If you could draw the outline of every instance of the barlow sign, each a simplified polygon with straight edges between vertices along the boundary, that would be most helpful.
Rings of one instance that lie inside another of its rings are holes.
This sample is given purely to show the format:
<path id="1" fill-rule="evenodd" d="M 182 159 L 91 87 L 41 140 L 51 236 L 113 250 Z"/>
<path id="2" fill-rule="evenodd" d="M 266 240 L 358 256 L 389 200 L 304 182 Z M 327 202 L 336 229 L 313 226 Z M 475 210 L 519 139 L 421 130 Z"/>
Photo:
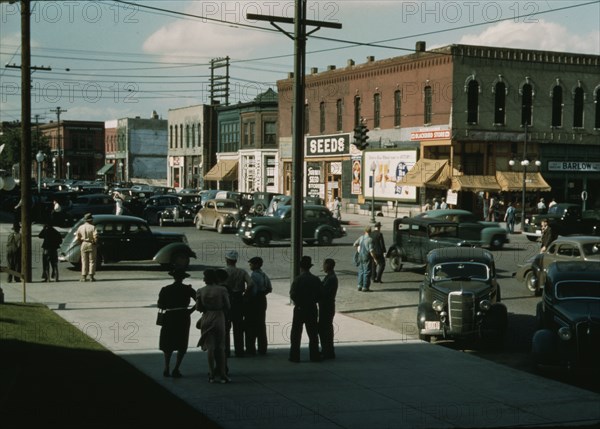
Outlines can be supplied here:
<path id="1" fill-rule="evenodd" d="M 350 151 L 350 134 L 338 134 L 336 135 L 328 135 L 309 137 L 305 137 L 305 157 L 328 156 L 332 156 L 349 155 Z"/>
<path id="2" fill-rule="evenodd" d="M 548 171 L 565 171 L 588 172 L 586 171 L 595 172 L 600 172 L 600 162 L 590 162 L 568 161 L 550 161 L 548 164 Z"/>

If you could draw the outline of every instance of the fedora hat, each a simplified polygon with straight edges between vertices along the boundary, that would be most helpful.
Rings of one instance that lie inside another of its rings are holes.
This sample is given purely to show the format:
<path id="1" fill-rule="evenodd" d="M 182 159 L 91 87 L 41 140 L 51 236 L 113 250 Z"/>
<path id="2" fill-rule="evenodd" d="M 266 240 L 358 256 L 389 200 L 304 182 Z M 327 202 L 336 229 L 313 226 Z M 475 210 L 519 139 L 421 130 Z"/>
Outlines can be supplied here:
<path id="1" fill-rule="evenodd" d="M 304 269 L 308 269 L 312 267 L 313 266 L 311 257 L 307 256 L 302 256 L 302 257 L 299 263 L 299 267 Z"/>
<path id="2" fill-rule="evenodd" d="M 84 221 L 89 222 L 93 221 L 93 215 L 90 213 L 86 213 L 84 216 Z"/>
<path id="3" fill-rule="evenodd" d="M 190 277 L 190 273 L 189 275 L 183 268 L 176 268 L 172 270 L 171 270 L 168 274 L 174 278 L 178 278 L 181 279 Z"/>

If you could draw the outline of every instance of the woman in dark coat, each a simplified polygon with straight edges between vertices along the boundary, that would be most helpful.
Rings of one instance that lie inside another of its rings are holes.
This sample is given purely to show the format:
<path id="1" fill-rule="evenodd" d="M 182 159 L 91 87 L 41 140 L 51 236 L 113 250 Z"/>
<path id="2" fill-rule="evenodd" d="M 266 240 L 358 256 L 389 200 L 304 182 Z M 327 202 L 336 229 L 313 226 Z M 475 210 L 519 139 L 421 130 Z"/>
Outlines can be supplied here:
<path id="1" fill-rule="evenodd" d="M 191 319 L 190 314 L 194 311 L 194 307 L 188 308 L 191 300 L 195 300 L 195 292 L 191 285 L 182 284 L 182 280 L 191 276 L 182 269 L 176 269 L 168 273 L 176 280 L 173 284 L 163 287 L 159 293 L 158 308 L 165 310 L 163 322 L 160 333 L 159 348 L 164 353 L 165 363 L 163 375 L 167 377 L 171 376 L 177 378 L 182 376 L 179 369 L 188 347 Z M 176 364 L 171 374 L 170 370 L 170 360 L 174 351 L 177 351 Z"/>

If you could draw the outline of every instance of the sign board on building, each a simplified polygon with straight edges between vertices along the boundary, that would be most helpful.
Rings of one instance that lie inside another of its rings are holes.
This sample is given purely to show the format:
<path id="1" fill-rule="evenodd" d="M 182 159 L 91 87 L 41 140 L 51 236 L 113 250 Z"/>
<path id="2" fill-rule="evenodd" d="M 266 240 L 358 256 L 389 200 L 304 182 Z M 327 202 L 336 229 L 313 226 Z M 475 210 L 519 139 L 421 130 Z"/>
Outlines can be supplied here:
<path id="1" fill-rule="evenodd" d="M 362 167 L 364 172 L 363 177 L 364 197 L 371 197 L 374 189 L 374 195 L 376 199 L 411 201 L 416 201 L 416 186 L 402 186 L 401 180 L 417 161 L 417 150 L 399 150 L 393 151 L 365 151 Z M 373 180 L 375 185 L 373 190 Z"/>
<path id="2" fill-rule="evenodd" d="M 176 167 L 183 166 L 184 164 L 184 157 L 180 156 L 169 157 L 170 165 L 170 167 Z"/>
<path id="3" fill-rule="evenodd" d="M 307 162 L 307 174 L 306 179 L 307 181 L 306 186 L 307 192 L 307 196 L 316 197 L 323 197 L 323 193 L 324 187 L 322 177 L 321 164 L 317 162 Z"/>
<path id="4" fill-rule="evenodd" d="M 427 130 L 423 131 L 419 131 L 411 132 L 411 141 L 439 140 L 450 139 L 451 135 L 450 130 Z"/>
<path id="5" fill-rule="evenodd" d="M 305 137 L 305 156 L 310 157 L 335 156 L 348 155 L 350 152 L 350 146 L 351 142 L 350 138 L 350 134 L 337 134 L 335 135 L 331 135 L 311 136 Z"/>
<path id="6" fill-rule="evenodd" d="M 587 172 L 600 172 L 600 162 L 571 161 L 549 161 L 548 164 L 548 171 L 564 171 Z"/>

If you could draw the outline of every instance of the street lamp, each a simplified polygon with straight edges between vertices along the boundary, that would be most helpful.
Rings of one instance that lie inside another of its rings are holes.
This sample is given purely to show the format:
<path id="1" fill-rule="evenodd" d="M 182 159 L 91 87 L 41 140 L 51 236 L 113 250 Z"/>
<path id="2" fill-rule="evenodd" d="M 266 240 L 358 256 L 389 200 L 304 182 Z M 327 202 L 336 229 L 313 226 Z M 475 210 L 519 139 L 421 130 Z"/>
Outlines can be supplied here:
<path id="1" fill-rule="evenodd" d="M 57 177 L 57 158 L 55 157 L 54 156 L 52 160 L 53 166 L 53 178 L 56 179 Z"/>
<path id="2" fill-rule="evenodd" d="M 36 155 L 36 159 L 38 166 L 38 175 L 37 173 L 38 179 L 38 193 L 41 193 L 41 165 L 45 158 L 45 154 L 40 150 L 39 151 Z"/>
<path id="3" fill-rule="evenodd" d="M 67 162 L 66 164 L 67 170 L 66 179 L 69 180 L 70 180 L 70 166 L 71 166 L 70 162 Z"/>
<path id="4" fill-rule="evenodd" d="M 525 210 L 526 188 L 526 182 L 527 168 L 530 164 L 529 160 L 525 158 L 519 162 L 522 167 L 523 171 L 522 185 L 521 220 L 521 231 L 524 231 L 525 225 Z M 509 165 L 513 168 L 516 164 L 516 160 L 509 160 Z M 536 167 L 540 167 L 542 163 L 538 159 L 534 163 Z"/>
<path id="5" fill-rule="evenodd" d="M 123 167 L 124 165 L 122 161 L 118 163 L 119 169 L 119 177 L 120 175 L 119 181 L 122 182 L 124 181 Z"/>
<path id="6" fill-rule="evenodd" d="M 375 161 L 373 161 L 370 166 L 371 174 L 372 195 L 371 206 L 371 223 L 375 225 L 375 210 L 374 206 L 375 190 L 375 173 L 377 166 Z"/>

